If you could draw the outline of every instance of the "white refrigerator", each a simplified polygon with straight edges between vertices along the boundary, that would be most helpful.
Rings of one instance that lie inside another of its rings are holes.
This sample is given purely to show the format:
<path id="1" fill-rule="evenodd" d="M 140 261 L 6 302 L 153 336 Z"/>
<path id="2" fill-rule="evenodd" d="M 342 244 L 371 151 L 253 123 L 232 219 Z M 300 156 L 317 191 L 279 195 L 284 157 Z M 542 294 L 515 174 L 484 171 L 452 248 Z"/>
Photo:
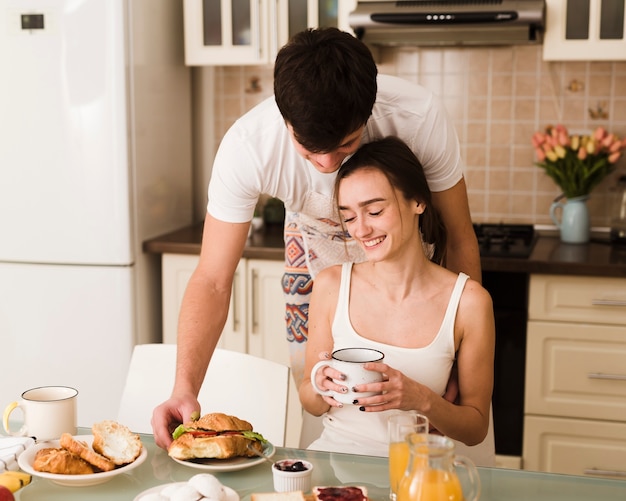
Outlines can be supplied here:
<path id="1" fill-rule="evenodd" d="M 181 0 L 2 0 L 0 4 L 0 411 L 26 389 L 44 385 L 66 385 L 78 388 L 78 425 L 87 426 L 100 419 L 115 419 L 133 345 L 139 343 L 160 341 L 160 258 L 142 253 L 142 241 L 192 222 L 191 80 L 189 68 L 184 66 L 182 6 Z"/>

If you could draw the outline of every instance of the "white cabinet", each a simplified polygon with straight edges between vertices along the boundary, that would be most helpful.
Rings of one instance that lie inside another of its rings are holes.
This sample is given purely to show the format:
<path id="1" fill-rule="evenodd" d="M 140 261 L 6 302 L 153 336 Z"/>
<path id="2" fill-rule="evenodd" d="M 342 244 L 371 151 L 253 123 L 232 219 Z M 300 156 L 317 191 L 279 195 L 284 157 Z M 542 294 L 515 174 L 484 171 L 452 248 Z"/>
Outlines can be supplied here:
<path id="1" fill-rule="evenodd" d="M 288 343 L 286 339 L 285 314 L 285 306 L 281 283 L 284 270 L 284 262 L 276 260 L 241 259 L 235 273 L 230 306 L 227 318 L 218 346 L 227 349 L 244 352 L 278 362 L 290 366 Z M 176 343 L 178 316 L 182 300 L 188 281 L 198 262 L 200 256 L 194 255 L 172 254 L 164 253 L 162 257 L 163 343 Z M 286 447 L 297 447 L 299 443 L 302 418 L 302 411 L 297 391 L 292 379 L 290 382 L 287 426 Z"/>
<path id="2" fill-rule="evenodd" d="M 580 475 L 592 475 L 626 479 L 626 278 L 577 277 L 548 275 L 532 275 L 530 282 L 529 313 L 527 340 L 523 462 L 525 469 Z"/>
<path id="3" fill-rule="evenodd" d="M 625 0 L 546 0 L 546 26 L 543 44 L 543 57 L 545 61 L 588 60 L 626 60 L 626 15 Z"/>
<path id="4" fill-rule="evenodd" d="M 242 65 L 273 64 L 277 52 L 288 40 L 290 36 L 309 27 L 322 26 L 338 26 L 343 29 L 347 28 L 348 13 L 353 9 L 356 0 L 184 0 L 185 50 L 186 65 Z"/>

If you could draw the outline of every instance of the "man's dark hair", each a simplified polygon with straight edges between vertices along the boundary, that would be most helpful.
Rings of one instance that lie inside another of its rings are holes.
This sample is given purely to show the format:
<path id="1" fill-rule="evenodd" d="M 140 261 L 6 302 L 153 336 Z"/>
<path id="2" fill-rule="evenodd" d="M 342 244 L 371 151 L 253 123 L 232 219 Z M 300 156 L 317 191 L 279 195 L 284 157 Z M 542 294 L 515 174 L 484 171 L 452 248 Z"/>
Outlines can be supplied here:
<path id="1" fill-rule="evenodd" d="M 285 120 L 292 126 L 295 138 L 303 147 L 312 152 L 327 152 L 336 149 L 346 137 L 365 124 L 371 114 L 376 97 L 377 87 L 377 68 L 371 52 L 366 45 L 348 33 L 333 28 L 308 29 L 295 35 L 277 54 L 274 71 L 274 92 L 277 105 Z"/>
<path id="2" fill-rule="evenodd" d="M 377 169 L 385 175 L 392 186 L 400 191 L 407 200 L 414 200 L 424 204 L 426 208 L 419 218 L 419 224 L 423 240 L 434 247 L 431 260 L 439 264 L 444 264 L 447 237 L 445 225 L 437 209 L 433 206 L 431 193 L 424 172 L 423 167 L 413 152 L 403 141 L 396 137 L 390 136 L 383 139 L 362 145 L 339 169 L 335 183 L 335 201 L 341 180 L 362 169 L 371 168 Z"/>

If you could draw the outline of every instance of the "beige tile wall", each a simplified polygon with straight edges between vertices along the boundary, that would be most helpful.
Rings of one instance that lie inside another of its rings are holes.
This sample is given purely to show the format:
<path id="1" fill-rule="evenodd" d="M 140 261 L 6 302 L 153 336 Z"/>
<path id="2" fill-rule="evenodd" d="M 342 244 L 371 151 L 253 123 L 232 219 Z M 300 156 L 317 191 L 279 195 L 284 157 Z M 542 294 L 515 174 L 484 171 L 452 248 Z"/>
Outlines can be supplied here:
<path id="1" fill-rule="evenodd" d="M 408 48 L 381 49 L 378 55 L 380 72 L 397 75 L 428 87 L 441 97 L 457 127 L 466 166 L 466 173 L 472 217 L 477 222 L 512 222 L 552 225 L 548 213 L 551 202 L 560 191 L 539 167 L 533 166 L 534 156 L 530 141 L 533 132 L 551 124 L 562 123 L 572 130 L 589 130 L 601 125 L 622 137 L 626 135 L 626 62 L 584 62 L 550 63 L 541 61 L 541 47 L 531 46 L 485 48 L 442 48 L 430 49 Z M 272 67 L 218 67 L 213 70 L 214 100 L 212 117 L 202 117 L 213 121 L 214 146 L 237 117 L 272 93 Z M 615 174 L 597 187 L 589 202 L 592 224 L 597 227 L 607 227 L 610 210 L 610 188 L 614 181 Z M 623 158 L 618 165 L 619 172 L 626 172 L 626 162 Z M 592 119 L 592 114 L 605 116 Z"/>

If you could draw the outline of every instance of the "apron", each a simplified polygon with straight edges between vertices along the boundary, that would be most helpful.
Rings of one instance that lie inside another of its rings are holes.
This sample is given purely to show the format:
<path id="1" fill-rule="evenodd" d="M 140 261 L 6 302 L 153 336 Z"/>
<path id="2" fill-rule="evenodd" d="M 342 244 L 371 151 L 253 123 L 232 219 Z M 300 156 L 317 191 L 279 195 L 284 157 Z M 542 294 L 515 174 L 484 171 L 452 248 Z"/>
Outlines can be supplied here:
<path id="1" fill-rule="evenodd" d="M 289 344 L 291 369 L 296 384 L 298 387 L 303 377 L 306 343 L 308 336 L 308 310 L 315 276 L 326 267 L 348 261 L 361 262 L 365 260 L 365 255 L 359 244 L 343 231 L 332 198 L 315 192 L 308 192 L 301 212 L 286 211 L 284 232 L 285 250 L 285 271 L 282 282 L 286 305 L 286 333 Z"/>

